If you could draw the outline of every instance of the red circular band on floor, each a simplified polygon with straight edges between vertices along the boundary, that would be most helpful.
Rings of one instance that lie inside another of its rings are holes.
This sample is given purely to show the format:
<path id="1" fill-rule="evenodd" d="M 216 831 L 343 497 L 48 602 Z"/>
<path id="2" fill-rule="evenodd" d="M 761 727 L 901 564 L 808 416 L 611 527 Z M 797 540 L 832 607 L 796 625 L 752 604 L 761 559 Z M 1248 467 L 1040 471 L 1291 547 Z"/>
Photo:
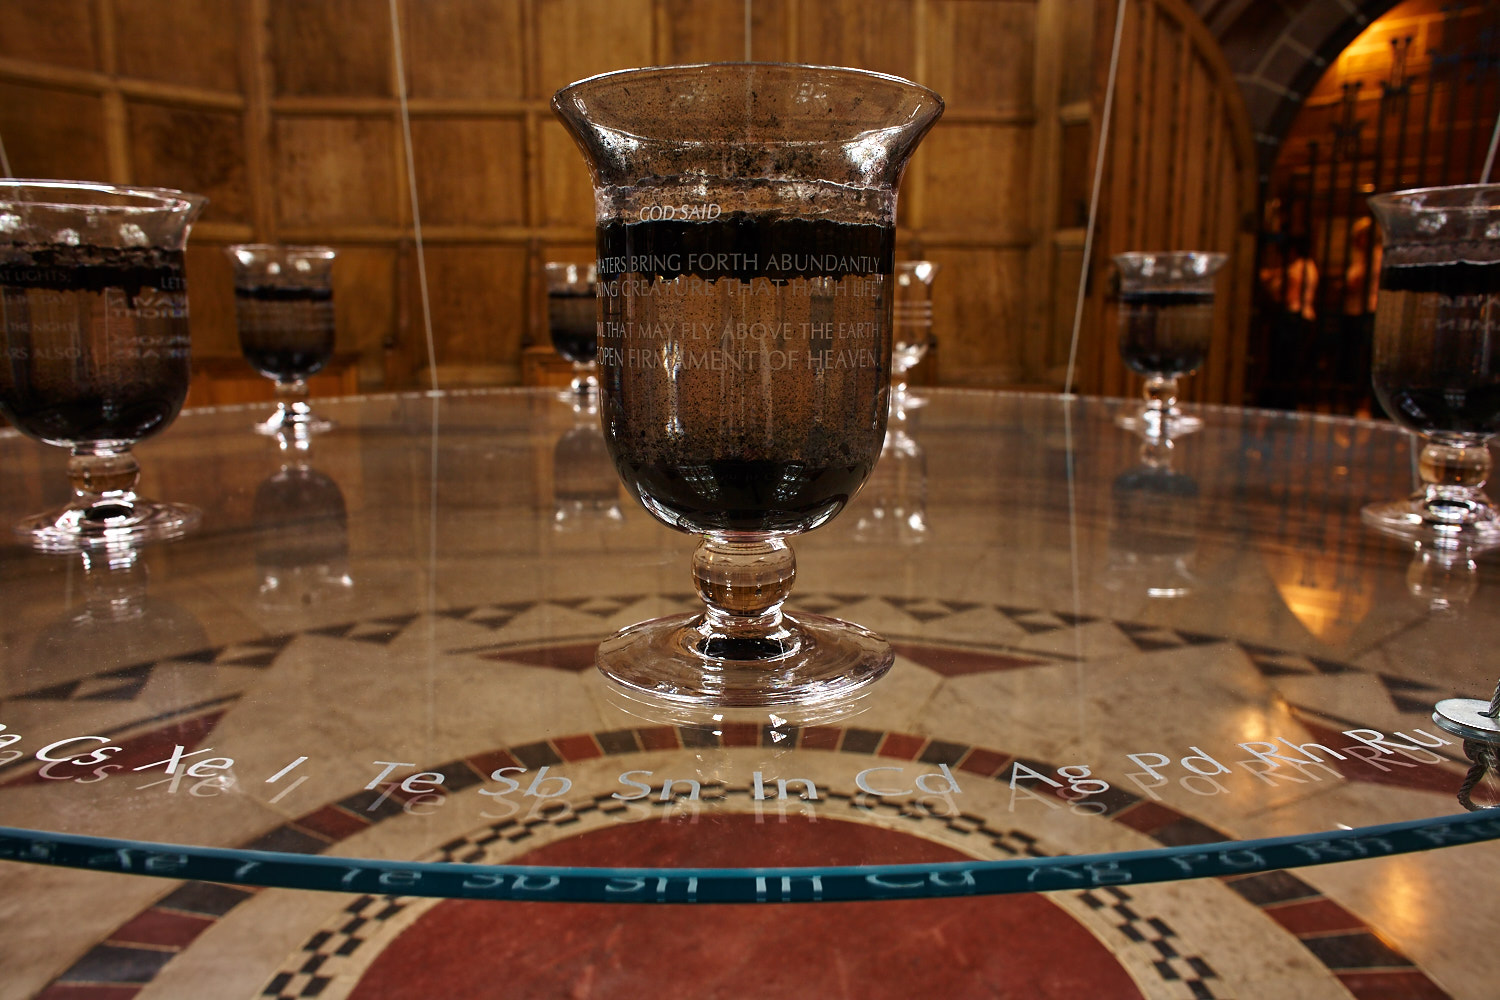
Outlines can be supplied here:
<path id="1" fill-rule="evenodd" d="M 921 997 L 1038 1000 L 1049 998 L 1141 998 L 1140 991 L 1103 943 L 1044 895 L 1024 894 L 925 900 L 764 905 L 654 905 L 447 900 L 437 904 L 387 946 L 362 976 L 351 1000 L 428 1000 L 432 998 L 653 998 L 846 997 L 868 1000 Z M 542 865 L 645 866 L 754 866 L 851 865 L 876 856 L 886 863 L 964 861 L 965 854 L 902 832 L 823 818 L 719 814 L 701 821 L 639 822 L 592 831 L 531 851 L 519 863 Z"/>

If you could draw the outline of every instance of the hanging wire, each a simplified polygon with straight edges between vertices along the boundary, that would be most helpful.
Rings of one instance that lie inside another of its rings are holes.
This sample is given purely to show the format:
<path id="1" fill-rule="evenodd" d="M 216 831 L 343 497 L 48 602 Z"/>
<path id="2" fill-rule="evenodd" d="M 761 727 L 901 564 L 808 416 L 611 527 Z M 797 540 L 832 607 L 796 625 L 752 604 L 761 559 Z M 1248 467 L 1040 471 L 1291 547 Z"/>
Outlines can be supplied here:
<path id="1" fill-rule="evenodd" d="M 435 345 L 430 306 L 423 237 L 418 201 L 415 165 L 406 86 L 400 27 L 396 0 L 389 0 L 393 39 L 395 68 L 415 242 L 421 305 L 426 341 L 430 387 L 433 392 L 439 391 Z"/>
<path id="2" fill-rule="evenodd" d="M 1104 166 L 1106 157 L 1125 14 L 1128 0 L 1119 0 L 1111 52 L 1101 126 L 1099 147 L 1097 152 L 1076 302 L 1068 360 L 1063 391 L 1066 396 L 1073 392 L 1075 370 L 1087 285 Z"/>
<path id="3" fill-rule="evenodd" d="M 1497 115 L 1496 122 L 1491 137 L 1480 183 L 1484 185 L 1488 183 L 1496 156 L 1497 146 L 1500 142 L 1500 115 Z"/>
<path id="4" fill-rule="evenodd" d="M 14 176 L 12 172 L 6 152 L 3 140 L 3 136 L 0 136 L 0 175 L 6 178 L 10 178 Z"/>

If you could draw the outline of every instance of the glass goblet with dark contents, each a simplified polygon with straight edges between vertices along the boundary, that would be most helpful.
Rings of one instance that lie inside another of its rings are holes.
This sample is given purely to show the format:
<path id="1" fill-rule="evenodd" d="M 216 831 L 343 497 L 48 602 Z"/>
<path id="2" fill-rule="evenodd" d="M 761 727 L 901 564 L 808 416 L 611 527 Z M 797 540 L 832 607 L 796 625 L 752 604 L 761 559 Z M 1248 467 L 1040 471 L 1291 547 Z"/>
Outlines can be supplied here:
<path id="1" fill-rule="evenodd" d="M 1482 548 L 1500 544 L 1500 516 L 1483 489 L 1493 468 L 1488 442 L 1500 429 L 1500 184 L 1406 190 L 1369 199 L 1383 238 L 1371 379 L 1377 398 L 1391 420 L 1422 438 L 1418 469 L 1422 484 L 1410 497 L 1366 506 L 1361 515 L 1367 524 L 1391 533 Z"/>
<path id="2" fill-rule="evenodd" d="M 557 92 L 552 105 L 589 160 L 595 188 L 598 257 L 600 409 L 605 441 L 626 488 L 662 523 L 701 536 L 691 569 L 704 610 L 641 622 L 604 641 L 596 657 L 601 671 L 625 692 L 681 706 L 830 705 L 849 698 L 892 666 L 891 646 L 859 625 L 783 609 L 797 571 L 787 537 L 818 527 L 837 515 L 866 480 L 881 453 L 889 406 L 897 184 L 908 157 L 942 112 L 938 95 L 901 79 L 853 70 L 766 64 L 721 64 L 624 71 L 585 80 Z"/>
<path id="3" fill-rule="evenodd" d="M 39 550 L 72 551 L 175 537 L 199 523 L 200 511 L 187 505 L 146 499 L 136 492 L 140 468 L 132 453 L 132 444 L 161 432 L 175 419 L 186 397 L 190 375 L 189 311 L 182 253 L 191 224 L 207 202 L 203 197 L 172 190 L 44 180 L 0 180 L 0 413 L 25 435 L 70 450 L 71 499 L 63 507 L 24 519 L 15 530 Z"/>
<path id="4" fill-rule="evenodd" d="M 1227 259 L 1226 254 L 1196 251 L 1134 252 L 1114 256 L 1120 279 L 1118 323 L 1120 355 L 1129 369 L 1144 378 L 1144 406 L 1120 416 L 1117 423 L 1146 437 L 1178 437 L 1200 429 L 1200 418 L 1183 412 L 1178 404 L 1179 379 L 1197 370 L 1204 361 L 1212 339 L 1214 320 L 1215 276 Z"/>
<path id="5" fill-rule="evenodd" d="M 550 338 L 554 349 L 560 357 L 572 363 L 574 371 L 567 400 L 582 405 L 597 392 L 598 382 L 594 373 L 597 354 L 597 307 L 596 286 L 597 274 L 596 265 L 549 261 L 546 265 L 547 317 Z"/>
<path id="6" fill-rule="evenodd" d="M 335 343 L 334 307 L 331 274 L 336 252 L 329 247 L 240 244 L 225 248 L 234 270 L 236 321 L 243 355 L 252 366 L 275 384 L 276 412 L 254 427 L 257 432 L 274 437 L 288 431 L 303 437 L 331 429 L 332 423 L 311 413 L 307 379 L 325 367 L 333 355 Z"/>

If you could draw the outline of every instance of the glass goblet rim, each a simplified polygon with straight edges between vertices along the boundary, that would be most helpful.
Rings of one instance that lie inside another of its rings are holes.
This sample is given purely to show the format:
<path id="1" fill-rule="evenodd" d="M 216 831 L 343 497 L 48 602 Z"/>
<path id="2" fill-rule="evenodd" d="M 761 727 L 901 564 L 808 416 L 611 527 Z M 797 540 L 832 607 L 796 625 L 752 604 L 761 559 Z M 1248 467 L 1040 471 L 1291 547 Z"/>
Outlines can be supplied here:
<path id="1" fill-rule="evenodd" d="M 739 72 L 747 77 L 757 70 L 788 76 L 793 72 L 805 75 L 810 71 L 866 82 L 877 82 L 894 85 L 899 89 L 919 92 L 941 111 L 945 103 L 940 95 L 931 89 L 901 76 L 855 67 L 771 61 L 712 61 L 706 62 L 618 69 L 589 76 L 564 86 L 556 92 L 552 100 L 554 108 L 559 108 L 570 100 L 575 101 L 583 91 L 594 89 L 600 84 L 632 79 L 662 79 L 676 76 L 685 77 L 702 76 L 708 73 Z"/>
<path id="2" fill-rule="evenodd" d="M 1373 195 L 1366 199 L 1372 208 L 1413 212 L 1459 212 L 1477 214 L 1500 211 L 1500 183 L 1475 183 L 1459 185 L 1433 186 L 1405 189 Z"/>
<path id="3" fill-rule="evenodd" d="M 10 206 L 64 210 L 88 209 L 128 214 L 195 211 L 207 203 L 207 197 L 172 188 L 129 185 L 115 185 L 102 182 L 21 178 L 0 178 L 0 206 Z M 52 195 L 52 197 L 28 197 L 24 195 Z"/>

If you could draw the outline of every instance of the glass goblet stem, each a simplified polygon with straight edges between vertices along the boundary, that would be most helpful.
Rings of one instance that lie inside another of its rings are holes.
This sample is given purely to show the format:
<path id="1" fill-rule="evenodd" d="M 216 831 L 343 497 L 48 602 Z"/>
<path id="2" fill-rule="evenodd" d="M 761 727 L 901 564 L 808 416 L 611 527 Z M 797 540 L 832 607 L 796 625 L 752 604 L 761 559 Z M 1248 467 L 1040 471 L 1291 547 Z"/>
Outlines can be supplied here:
<path id="1" fill-rule="evenodd" d="M 308 422 L 311 418 L 311 408 L 307 401 L 309 394 L 307 382 L 301 378 L 292 380 L 275 382 L 274 394 L 277 410 L 266 422 L 267 433 L 274 433 L 280 429 L 299 422 Z"/>
<path id="2" fill-rule="evenodd" d="M 706 535 L 693 554 L 692 567 L 695 586 L 707 609 L 699 632 L 703 637 L 700 652 L 723 656 L 735 646 L 768 644 L 778 647 L 792 636 L 784 623 L 781 608 L 790 593 L 796 576 L 795 555 L 783 539 L 776 537 L 733 540 Z M 747 650 L 736 650 L 736 659 L 748 659 Z"/>
<path id="3" fill-rule="evenodd" d="M 1146 378 L 1143 389 L 1145 401 L 1145 409 L 1142 415 L 1148 429 L 1155 433 L 1160 433 L 1168 420 L 1178 414 L 1177 402 L 1178 382 L 1177 376 L 1165 375 L 1153 375 Z"/>
<path id="4" fill-rule="evenodd" d="M 135 488 L 138 482 L 140 470 L 138 462 L 128 448 L 112 447 L 96 443 L 75 445 L 68 463 L 68 474 L 78 504 L 87 507 L 113 502 L 128 505 L 136 499 Z"/>
<path id="5" fill-rule="evenodd" d="M 1455 528 L 1480 520 L 1490 520 L 1493 516 L 1483 489 L 1492 471 L 1492 458 L 1486 443 L 1448 442 L 1426 440 L 1419 458 L 1418 470 L 1423 482 L 1423 503 L 1431 520 L 1439 524 L 1452 524 Z"/>
<path id="6" fill-rule="evenodd" d="M 578 395 L 587 395 L 597 391 L 597 380 L 594 375 L 592 365 L 588 362 L 582 362 L 574 361 L 573 366 L 574 377 L 571 382 L 570 388 L 572 392 Z"/>

